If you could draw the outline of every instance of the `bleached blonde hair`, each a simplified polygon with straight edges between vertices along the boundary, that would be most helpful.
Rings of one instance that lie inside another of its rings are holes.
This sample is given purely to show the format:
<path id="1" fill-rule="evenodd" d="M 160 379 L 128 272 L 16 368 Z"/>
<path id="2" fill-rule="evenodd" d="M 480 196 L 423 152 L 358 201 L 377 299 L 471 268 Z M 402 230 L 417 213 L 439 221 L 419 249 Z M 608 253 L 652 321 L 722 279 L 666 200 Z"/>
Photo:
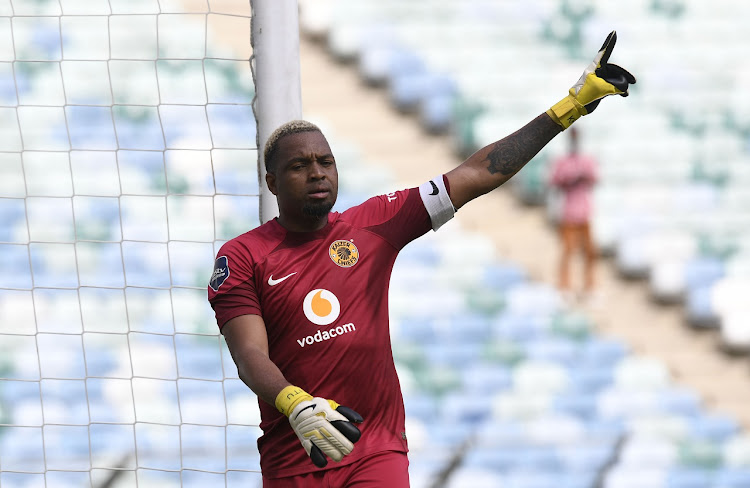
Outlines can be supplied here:
<path id="1" fill-rule="evenodd" d="M 278 143 L 283 137 L 294 134 L 317 131 L 322 133 L 319 127 L 312 123 L 304 120 L 293 120 L 283 124 L 274 131 L 269 137 L 265 145 L 264 152 L 264 160 L 266 171 L 272 173 L 275 169 L 275 164 L 271 164 L 278 148 Z"/>

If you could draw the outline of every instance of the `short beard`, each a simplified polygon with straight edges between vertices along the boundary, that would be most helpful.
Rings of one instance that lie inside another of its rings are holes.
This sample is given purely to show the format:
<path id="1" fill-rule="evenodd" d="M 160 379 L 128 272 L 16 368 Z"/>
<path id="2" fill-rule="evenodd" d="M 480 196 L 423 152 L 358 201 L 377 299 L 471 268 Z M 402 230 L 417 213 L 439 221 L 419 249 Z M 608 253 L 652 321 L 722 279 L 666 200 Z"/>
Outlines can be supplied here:
<path id="1" fill-rule="evenodd" d="M 321 218 L 327 216 L 330 212 L 334 204 L 327 202 L 324 203 L 314 204 L 307 203 L 303 205 L 302 210 L 303 214 L 313 218 Z"/>

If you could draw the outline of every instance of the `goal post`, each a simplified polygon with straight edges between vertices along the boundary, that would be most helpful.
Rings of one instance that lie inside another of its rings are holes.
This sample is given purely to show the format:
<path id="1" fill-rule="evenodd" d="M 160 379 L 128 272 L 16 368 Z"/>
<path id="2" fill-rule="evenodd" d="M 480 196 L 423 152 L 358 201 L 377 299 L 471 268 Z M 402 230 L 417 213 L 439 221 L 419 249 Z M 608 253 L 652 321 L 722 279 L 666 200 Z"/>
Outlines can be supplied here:
<path id="1" fill-rule="evenodd" d="M 261 486 L 256 440 L 260 433 L 257 397 L 241 382 L 205 297 L 216 251 L 226 241 L 275 216 L 276 206 L 262 176 L 262 145 L 278 124 L 301 116 L 296 0 L 0 0 L 0 487 L 57 486 L 92 487 Z"/>
<path id="2" fill-rule="evenodd" d="M 259 173 L 261 193 L 260 200 L 260 222 L 265 222 L 277 216 L 278 212 L 275 196 L 265 187 L 265 170 L 262 150 L 270 134 L 279 126 L 288 121 L 302 118 L 302 107 L 300 79 L 298 5 L 297 0 L 252 0 L 253 10 L 253 20 L 252 37 L 254 51 L 253 62 L 257 98 L 254 105 L 257 123 Z"/>

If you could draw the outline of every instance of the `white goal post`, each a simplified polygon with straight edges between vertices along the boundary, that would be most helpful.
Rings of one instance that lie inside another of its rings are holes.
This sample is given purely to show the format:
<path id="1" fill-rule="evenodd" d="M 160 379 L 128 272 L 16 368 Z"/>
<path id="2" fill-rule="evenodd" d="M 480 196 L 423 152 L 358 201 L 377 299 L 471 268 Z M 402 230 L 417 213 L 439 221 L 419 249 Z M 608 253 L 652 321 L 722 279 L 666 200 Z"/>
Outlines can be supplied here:
<path id="1" fill-rule="evenodd" d="M 253 8 L 253 22 L 252 37 L 254 53 L 254 68 L 256 92 L 255 110 L 258 128 L 258 147 L 262 149 L 271 133 L 279 126 L 288 121 L 301 118 L 302 110 L 300 79 L 298 10 L 297 0 L 252 0 Z M 262 150 L 259 150 L 259 169 L 261 193 L 260 204 L 261 222 L 265 222 L 277 216 L 278 210 L 275 198 L 264 186 L 265 172 Z"/>
<path id="2" fill-rule="evenodd" d="M 0 487 L 84 487 L 261 486 L 256 439 L 260 435 L 257 398 L 239 379 L 206 299 L 206 287 L 217 250 L 227 240 L 276 215 L 275 200 L 265 189 L 261 146 L 275 126 L 301 116 L 296 0 L 181 0 L 0 0 Z"/>

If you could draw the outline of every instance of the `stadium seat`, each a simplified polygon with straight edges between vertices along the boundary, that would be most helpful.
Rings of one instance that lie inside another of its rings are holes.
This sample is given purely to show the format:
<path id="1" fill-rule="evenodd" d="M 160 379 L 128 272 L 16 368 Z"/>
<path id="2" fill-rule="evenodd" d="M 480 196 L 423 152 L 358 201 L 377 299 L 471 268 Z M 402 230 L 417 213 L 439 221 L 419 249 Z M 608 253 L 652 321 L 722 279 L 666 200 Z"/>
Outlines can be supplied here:
<path id="1" fill-rule="evenodd" d="M 731 278 L 727 277 L 718 281 L 711 290 L 711 300 L 712 308 L 717 311 L 721 325 L 721 337 L 722 345 L 730 351 L 745 352 L 750 351 L 750 329 L 746 320 L 749 304 L 745 297 L 750 296 L 750 278 Z"/>
<path id="2" fill-rule="evenodd" d="M 174 338 L 178 372 L 179 376 L 185 378 L 191 378 L 211 380 L 220 380 L 224 378 L 219 342 L 212 338 L 207 340 L 202 341 L 200 336 L 193 336 L 186 334 L 176 334 Z"/>
<path id="3" fill-rule="evenodd" d="M 718 488 L 743 488 L 750 485 L 750 470 L 746 469 L 740 469 L 724 468 L 717 472 L 714 482 L 714 486 Z"/>
<path id="4" fill-rule="evenodd" d="M 73 472 L 69 471 L 54 471 L 50 470 L 46 474 L 45 478 L 47 485 L 63 488 L 72 488 L 89 485 L 90 481 L 90 474 L 86 471 Z"/>
<path id="5" fill-rule="evenodd" d="M 613 381 L 613 370 L 605 365 L 600 365 L 596 367 L 589 366 L 584 364 L 575 366 L 569 370 L 571 381 L 571 389 L 578 395 L 585 397 L 589 394 L 598 392 L 607 387 L 612 385 Z"/>
<path id="6" fill-rule="evenodd" d="M 669 371 L 664 362 L 658 359 L 649 357 L 633 355 L 625 358 L 615 367 L 614 375 L 615 385 L 624 389 L 634 391 L 655 391 L 663 389 L 668 386 L 671 379 Z"/>
<path id="7" fill-rule="evenodd" d="M 716 469 L 720 467 L 722 462 L 720 445 L 716 442 L 709 440 L 694 438 L 689 438 L 679 443 L 679 464 L 685 466 L 700 469 Z"/>
<path id="8" fill-rule="evenodd" d="M 527 359 L 516 366 L 512 373 L 513 390 L 519 393 L 524 393 L 546 395 L 552 395 L 560 393 L 567 389 L 570 383 L 570 378 L 567 370 L 561 362 L 550 360 L 536 360 L 527 356 Z"/>
<path id="9" fill-rule="evenodd" d="M 693 437 L 716 442 L 724 442 L 733 436 L 739 433 L 740 425 L 736 419 L 727 415 L 715 414 L 705 414 L 694 417 L 690 423 L 691 433 Z"/>
<path id="10" fill-rule="evenodd" d="M 553 403 L 552 396 L 548 394 L 533 392 L 517 392 L 512 390 L 507 392 L 496 394 L 492 401 L 492 412 L 493 418 L 502 421 L 515 421 L 535 419 L 541 416 L 552 409 Z"/>
<path id="11" fill-rule="evenodd" d="M 554 447 L 548 447 L 528 445 L 520 446 L 491 447 L 487 446 L 477 447 L 469 450 L 463 459 L 463 466 L 494 470 L 500 473 L 505 473 L 515 470 L 534 470 L 543 472 L 557 470 L 561 467 Z"/>
<path id="12" fill-rule="evenodd" d="M 511 386 L 512 376 L 510 368 L 506 365 L 483 361 L 472 361 L 466 365 L 461 374 L 461 384 L 464 391 L 477 393 L 482 392 L 491 391 L 495 392 L 507 389 Z"/>
<path id="13" fill-rule="evenodd" d="M 525 357 L 529 360 L 544 362 L 545 361 L 551 362 L 568 367 L 572 366 L 579 360 L 580 346 L 578 343 L 566 338 L 551 337 L 530 341 L 524 345 Z"/>
<path id="14" fill-rule="evenodd" d="M 699 285 L 692 287 L 688 290 L 685 307 L 686 321 L 692 326 L 700 328 L 718 328 L 720 325 L 720 319 L 717 313 L 712 307 L 712 294 L 713 284 Z"/>
<path id="15" fill-rule="evenodd" d="M 495 488 L 504 486 L 504 478 L 496 472 L 490 469 L 474 467 L 460 467 L 453 472 L 448 480 L 444 485 L 447 488 L 462 488 L 468 486 L 475 488 Z"/>
<path id="16" fill-rule="evenodd" d="M 722 455 L 725 466 L 732 468 L 750 468 L 750 437 L 745 433 L 740 433 L 727 439 L 723 447 L 723 453 Z"/>
<path id="17" fill-rule="evenodd" d="M 715 472 L 710 470 L 698 469 L 693 468 L 675 467 L 670 470 L 667 477 L 666 488 L 699 488 L 710 487 L 715 476 Z"/>
<path id="18" fill-rule="evenodd" d="M 625 467 L 617 465 L 608 472 L 604 479 L 603 488 L 631 488 L 636 486 L 640 488 L 663 488 L 667 477 L 667 473 L 664 469 L 643 467 Z"/>
<path id="19" fill-rule="evenodd" d="M 579 390 L 575 392 L 556 396 L 553 400 L 553 409 L 558 412 L 569 415 L 575 416 L 581 419 L 589 419 L 597 415 L 597 397 L 595 393 L 584 392 Z"/>
<path id="20" fill-rule="evenodd" d="M 561 465 L 566 472 L 581 473 L 598 473 L 612 460 L 615 453 L 613 446 L 608 443 L 599 441 L 590 442 L 586 441 L 573 445 L 563 445 L 557 447 L 558 455 L 561 461 Z"/>
<path id="21" fill-rule="evenodd" d="M 550 411 L 528 420 L 525 426 L 527 441 L 533 445 L 552 446 L 581 444 L 585 442 L 587 434 L 586 429 L 585 422 L 581 419 L 574 416 L 550 410 Z"/>
<path id="22" fill-rule="evenodd" d="M 592 337 L 583 344 L 579 366 L 588 365 L 595 367 L 613 366 L 621 361 L 629 352 L 628 347 L 623 342 L 613 339 L 598 337 Z"/>

